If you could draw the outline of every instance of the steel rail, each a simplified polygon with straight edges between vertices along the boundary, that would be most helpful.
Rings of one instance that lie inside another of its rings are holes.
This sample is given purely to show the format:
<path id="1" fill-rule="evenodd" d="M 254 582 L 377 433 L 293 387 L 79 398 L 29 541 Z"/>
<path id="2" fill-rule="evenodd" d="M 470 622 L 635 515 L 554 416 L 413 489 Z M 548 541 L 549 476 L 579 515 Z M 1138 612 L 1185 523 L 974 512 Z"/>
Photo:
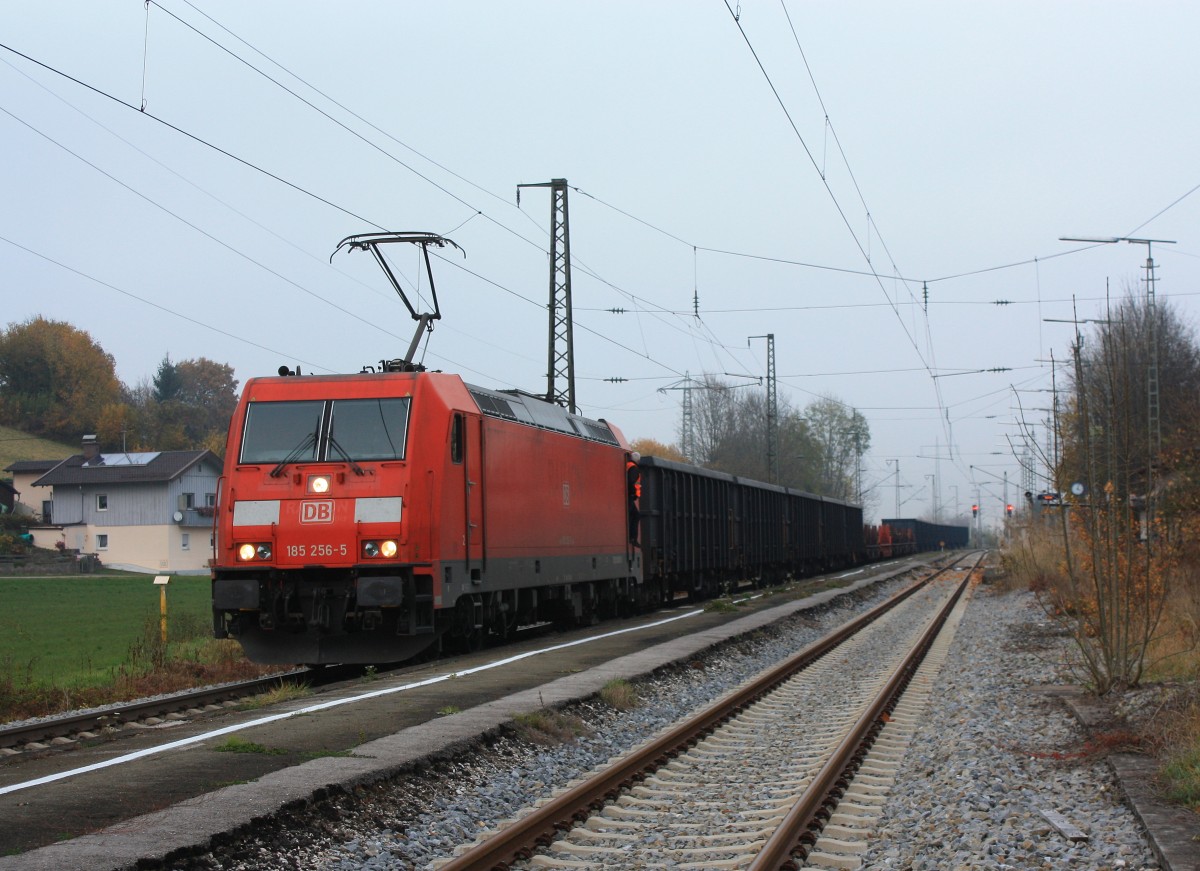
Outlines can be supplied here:
<path id="1" fill-rule="evenodd" d="M 973 573 L 983 558 L 982 553 L 975 565 L 909 652 L 902 663 L 814 778 L 802 797 L 788 813 L 749 867 L 749 871 L 795 871 L 800 867 L 793 858 L 794 853 L 806 858 L 825 823 L 884 724 L 883 715 L 893 709 L 967 587 Z"/>
<path id="2" fill-rule="evenodd" d="M 85 732 L 99 731 L 154 716 L 184 712 L 192 708 L 266 691 L 284 683 L 311 680 L 314 674 L 307 670 L 296 670 L 212 688 L 192 690 L 152 700 L 113 705 L 99 710 L 50 718 L 9 727 L 0 727 L 0 748 L 18 748 L 31 743 L 40 743 Z"/>
<path id="3" fill-rule="evenodd" d="M 548 846 L 560 831 L 568 830 L 617 797 L 620 793 L 666 764 L 773 689 L 915 593 L 966 557 L 962 557 L 953 564 L 916 583 L 800 651 L 729 696 L 719 700 L 598 774 L 559 795 L 497 832 L 486 840 L 439 866 L 439 871 L 484 871 L 488 869 L 508 869 L 512 862 L 530 859 L 535 848 Z"/>

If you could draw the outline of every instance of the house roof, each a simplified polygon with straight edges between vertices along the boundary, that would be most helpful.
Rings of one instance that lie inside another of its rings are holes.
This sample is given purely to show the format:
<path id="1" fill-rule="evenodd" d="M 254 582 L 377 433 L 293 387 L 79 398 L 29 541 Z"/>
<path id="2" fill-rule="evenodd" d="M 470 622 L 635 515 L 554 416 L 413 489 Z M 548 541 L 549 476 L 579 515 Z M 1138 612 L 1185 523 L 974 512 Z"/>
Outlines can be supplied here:
<path id="1" fill-rule="evenodd" d="M 193 466 L 206 461 L 220 469 L 221 460 L 209 450 L 191 450 L 187 451 L 166 451 L 131 456 L 146 462 L 130 463 L 127 455 L 122 453 L 106 455 L 102 454 L 87 464 L 81 453 L 60 462 L 33 483 L 38 486 L 167 482 L 176 478 Z"/>
<path id="2" fill-rule="evenodd" d="M 35 473 L 39 472 L 43 474 L 62 462 L 61 458 L 51 460 L 26 460 L 16 461 L 4 468 L 4 471 L 14 473 Z"/>

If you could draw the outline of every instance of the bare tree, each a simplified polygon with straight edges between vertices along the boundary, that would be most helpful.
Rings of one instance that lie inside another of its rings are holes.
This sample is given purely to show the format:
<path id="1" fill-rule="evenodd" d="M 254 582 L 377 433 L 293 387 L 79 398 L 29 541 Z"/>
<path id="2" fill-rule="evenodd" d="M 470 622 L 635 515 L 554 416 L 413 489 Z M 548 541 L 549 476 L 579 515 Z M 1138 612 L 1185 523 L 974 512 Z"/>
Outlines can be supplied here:
<path id="1" fill-rule="evenodd" d="M 691 388 L 694 392 L 692 400 L 694 434 L 697 456 L 692 459 L 702 465 L 709 465 L 713 463 L 721 445 L 733 430 L 737 416 L 736 400 L 732 386 L 714 375 L 706 374 L 699 379 L 698 386 Z"/>
<path id="2" fill-rule="evenodd" d="M 830 396 L 825 396 L 805 407 L 804 417 L 819 455 L 820 471 L 820 490 L 823 494 L 855 502 L 858 497 L 858 468 L 862 455 L 868 450 L 870 443 L 870 431 L 866 419 L 856 410 Z"/>
<path id="3" fill-rule="evenodd" d="M 870 444 L 869 428 L 864 417 L 830 396 L 809 405 L 802 414 L 785 399 L 779 400 L 775 447 L 781 485 L 854 501 L 857 489 L 857 463 Z M 766 395 L 762 389 L 728 384 L 716 376 L 705 375 L 691 402 L 698 460 L 702 465 L 758 480 L 769 479 L 767 455 Z"/>
<path id="4" fill-rule="evenodd" d="M 1172 525 L 1171 512 L 1160 491 L 1169 450 L 1160 457 L 1150 433 L 1148 374 L 1151 335 L 1156 336 L 1160 391 L 1160 415 L 1165 439 L 1182 444 L 1173 434 L 1186 428 L 1200 384 L 1200 353 L 1190 332 L 1167 305 L 1160 305 L 1153 334 L 1146 304 L 1131 295 L 1116 305 L 1093 336 L 1079 337 L 1074 348 L 1074 378 L 1068 410 L 1061 418 L 1059 435 L 1065 451 L 1057 474 L 1072 490 L 1056 517 L 1062 536 L 1065 581 L 1046 590 L 1051 610 L 1070 625 L 1089 683 L 1100 693 L 1135 685 L 1142 679 L 1149 647 L 1156 635 L 1174 580 L 1181 571 L 1180 542 L 1165 533 Z"/>

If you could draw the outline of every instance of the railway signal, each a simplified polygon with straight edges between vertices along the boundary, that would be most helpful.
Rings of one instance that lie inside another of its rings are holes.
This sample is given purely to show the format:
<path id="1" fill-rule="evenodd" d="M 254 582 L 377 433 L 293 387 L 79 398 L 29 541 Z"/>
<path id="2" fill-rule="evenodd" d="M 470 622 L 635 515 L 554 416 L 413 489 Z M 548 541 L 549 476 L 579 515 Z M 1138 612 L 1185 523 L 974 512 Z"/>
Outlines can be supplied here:
<path id="1" fill-rule="evenodd" d="M 972 517 L 978 517 L 979 506 L 976 504 L 972 504 Z"/>

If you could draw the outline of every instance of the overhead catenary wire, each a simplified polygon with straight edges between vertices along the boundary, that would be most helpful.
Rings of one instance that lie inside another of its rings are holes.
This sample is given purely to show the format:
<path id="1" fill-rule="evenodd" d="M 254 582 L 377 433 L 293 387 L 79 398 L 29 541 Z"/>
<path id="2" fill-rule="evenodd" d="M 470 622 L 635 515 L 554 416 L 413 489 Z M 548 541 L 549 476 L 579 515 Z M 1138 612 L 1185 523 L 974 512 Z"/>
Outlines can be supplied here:
<path id="1" fill-rule="evenodd" d="M 298 360 L 311 368 L 329 372 L 335 371 L 317 363 L 297 357 L 289 352 L 280 351 L 253 340 L 230 332 L 220 327 L 210 324 L 96 277 L 7 237 L 0 234 L 0 241 L 64 270 L 189 323 L 244 344 L 272 353 L 284 359 Z"/>
<path id="2" fill-rule="evenodd" d="M 928 319 L 925 317 L 927 351 L 929 358 L 923 353 L 901 315 L 898 307 L 884 285 L 882 278 L 874 268 L 870 255 L 856 232 L 823 170 L 819 166 L 766 67 L 741 23 L 740 18 L 729 5 L 729 0 L 724 0 L 727 9 L 760 71 L 769 87 L 793 132 L 820 178 L 828 196 L 864 260 L 869 264 L 879 289 L 892 306 L 893 312 L 902 330 L 920 361 L 932 375 L 936 363 Z M 940 407 L 945 405 L 940 384 L 936 379 L 931 379 L 935 396 Z M 952 437 L 947 423 L 944 427 L 948 442 L 952 442 Z M 892 259 L 893 271 L 900 273 Z"/>
<path id="3" fill-rule="evenodd" d="M 178 16 L 154 0 L 147 0 L 165 13 L 197 35 L 284 91 L 365 144 L 428 183 L 457 202 L 472 210 L 472 218 L 481 217 L 517 238 L 542 250 L 538 245 L 437 182 L 400 159 L 267 73 Z M 351 110 L 252 45 L 202 11 L 205 18 L 312 90 L 369 127 L 446 172 L 489 195 L 499 197 L 438 162 L 434 161 Z M 585 273 L 631 299 L 641 299 L 635 295 L 623 290 L 602 277 L 573 255 L 572 262 L 580 265 Z"/>
<path id="4" fill-rule="evenodd" d="M 387 227 L 363 217 L 222 148 L 148 112 L 143 112 L 121 99 L 1 42 L 0 47 L 50 72 L 158 123 L 237 162 L 321 203 L 362 221 L 379 230 L 386 231 Z M 215 242 L 311 296 L 397 339 L 405 339 L 327 300 L 240 251 L 167 209 L 61 144 L 1 106 L 0 110 L 35 133 L 42 136 L 96 171 Z M 599 331 L 582 328 L 639 357 L 656 362 L 650 354 L 636 351 L 612 340 Z M 673 368 L 662 364 L 669 371 L 677 374 Z M 495 286 L 507 290 L 498 283 L 488 281 Z M 484 278 L 477 273 L 466 270 L 477 277 Z"/>
<path id="5" fill-rule="evenodd" d="M 61 143 L 0 105 L 0 112 L 107 178 L 135 196 L 207 238 L 226 250 L 252 264 L 305 294 L 393 338 L 403 340 L 400 336 L 389 331 L 368 319 L 364 318 L 325 298 L 259 261 L 156 201 Z"/>

